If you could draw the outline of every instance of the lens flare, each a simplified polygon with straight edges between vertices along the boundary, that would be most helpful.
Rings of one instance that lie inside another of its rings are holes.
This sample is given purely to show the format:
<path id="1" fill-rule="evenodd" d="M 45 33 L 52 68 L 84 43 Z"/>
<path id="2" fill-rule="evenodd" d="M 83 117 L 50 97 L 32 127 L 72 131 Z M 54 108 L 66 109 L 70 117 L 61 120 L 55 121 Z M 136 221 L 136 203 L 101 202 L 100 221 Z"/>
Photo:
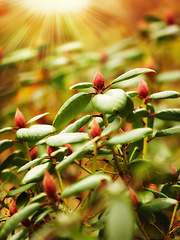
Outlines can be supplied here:
<path id="1" fill-rule="evenodd" d="M 64 13 L 70 13 L 74 14 L 78 12 L 83 10 L 89 6 L 89 0 L 48 0 L 23 0 L 23 3 L 25 7 L 29 8 L 30 12 L 31 10 L 40 14 L 45 14 L 45 15 L 57 13 L 57 12 Z"/>

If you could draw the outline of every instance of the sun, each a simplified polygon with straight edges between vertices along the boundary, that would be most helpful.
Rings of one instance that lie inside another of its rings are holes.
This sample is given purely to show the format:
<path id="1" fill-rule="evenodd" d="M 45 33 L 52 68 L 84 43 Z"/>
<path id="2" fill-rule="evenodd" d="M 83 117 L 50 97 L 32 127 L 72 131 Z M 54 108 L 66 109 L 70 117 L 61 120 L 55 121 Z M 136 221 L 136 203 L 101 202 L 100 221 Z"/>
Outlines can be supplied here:
<path id="1" fill-rule="evenodd" d="M 78 12 L 82 11 L 87 8 L 88 8 L 89 4 L 89 0 L 23 0 L 22 2 L 24 6 L 35 13 L 46 15 L 49 15 L 57 13 L 64 13 L 64 14 L 68 13 L 75 14 Z"/>

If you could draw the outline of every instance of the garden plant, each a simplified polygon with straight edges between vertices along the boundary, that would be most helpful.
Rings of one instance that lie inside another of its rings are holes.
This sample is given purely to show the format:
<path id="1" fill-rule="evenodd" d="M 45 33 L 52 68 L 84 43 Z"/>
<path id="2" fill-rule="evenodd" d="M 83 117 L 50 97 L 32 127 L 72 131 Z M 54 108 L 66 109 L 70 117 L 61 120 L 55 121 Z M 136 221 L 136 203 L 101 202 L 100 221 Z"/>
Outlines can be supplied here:
<path id="1" fill-rule="evenodd" d="M 140 239 L 144 240 L 157 239 L 177 239 L 180 234 L 179 206 L 180 196 L 180 184 L 179 179 L 180 169 L 176 162 L 178 159 L 163 161 L 156 161 L 153 143 L 158 144 L 156 140 L 162 138 L 166 139 L 180 133 L 180 126 L 171 124 L 180 122 L 180 108 L 155 109 L 159 101 L 176 101 L 180 96 L 178 92 L 169 90 L 151 93 L 148 85 L 149 81 L 142 80 L 145 74 L 155 74 L 153 69 L 146 68 L 135 68 L 124 73 L 110 82 L 106 83 L 106 77 L 97 71 L 92 82 L 82 82 L 69 87 L 74 94 L 60 108 L 53 120 L 52 125 L 41 124 L 41 121 L 48 113 L 35 116 L 28 121 L 21 111 L 17 108 L 14 120 L 16 125 L 0 129 L 0 135 L 11 133 L 12 139 L 5 139 L 0 141 L 0 154 L 8 149 L 13 149 L 10 154 L 0 166 L 1 175 L 0 200 L 2 214 L 1 218 L 0 240 L 9 239 L 32 239 L 93 240 L 99 239 L 106 240 L 125 240 Z M 142 79 L 136 87 L 136 91 L 130 91 L 126 92 L 119 87 L 120 82 L 126 81 L 142 75 Z M 165 121 L 167 128 L 159 129 L 155 125 L 155 121 Z M 9 191 L 5 186 L 9 183 L 13 184 Z"/>

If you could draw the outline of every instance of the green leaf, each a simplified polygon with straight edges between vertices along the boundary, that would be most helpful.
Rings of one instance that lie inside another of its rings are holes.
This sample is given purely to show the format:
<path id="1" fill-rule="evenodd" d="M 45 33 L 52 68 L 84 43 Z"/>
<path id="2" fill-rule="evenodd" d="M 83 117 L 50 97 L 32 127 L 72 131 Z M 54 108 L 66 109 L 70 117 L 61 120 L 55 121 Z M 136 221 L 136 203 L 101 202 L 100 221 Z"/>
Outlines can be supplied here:
<path id="1" fill-rule="evenodd" d="M 16 139 L 20 141 L 35 142 L 40 140 L 51 133 L 52 133 L 56 130 L 55 129 L 53 126 L 44 124 L 39 124 L 31 126 L 28 128 L 23 128 L 19 129 L 16 133 Z"/>
<path id="2" fill-rule="evenodd" d="M 148 117 L 149 116 L 149 112 L 145 109 L 143 108 L 139 108 L 133 111 L 133 113 L 137 115 L 137 116 L 141 118 Z"/>
<path id="3" fill-rule="evenodd" d="M 0 178 L 2 182 L 6 181 L 8 178 L 8 182 L 12 182 L 10 183 L 17 181 L 17 176 L 13 171 L 12 169 L 3 169 L 5 170 L 1 171 Z"/>
<path id="4" fill-rule="evenodd" d="M 6 197 L 12 197 L 17 195 L 27 190 L 36 184 L 37 183 L 31 183 L 24 185 L 16 189 L 9 192 Z"/>
<path id="5" fill-rule="evenodd" d="M 141 191 L 137 191 L 136 193 L 138 197 L 139 202 L 143 204 L 148 203 L 146 202 L 152 201 L 155 197 L 153 193 L 149 191 L 143 190 L 139 190 Z"/>
<path id="6" fill-rule="evenodd" d="M 176 185 L 178 184 L 174 185 L 173 185 L 170 187 L 171 191 L 177 193 L 179 196 L 180 192 L 180 185 Z"/>
<path id="7" fill-rule="evenodd" d="M 20 151 L 15 151 L 7 157 L 5 161 L 4 160 L 0 167 L 0 169 L 1 171 L 6 168 L 9 168 L 15 165 L 16 163 L 16 159 L 20 159 L 24 158 L 24 152 Z"/>
<path id="8" fill-rule="evenodd" d="M 81 113 L 88 104 L 90 101 L 92 97 L 92 95 L 85 93 L 81 92 L 83 93 L 80 93 L 76 94 L 66 101 L 63 105 L 59 110 L 53 122 L 53 126 L 57 129 L 58 129 L 62 127 L 72 120 L 80 113 Z"/>
<path id="9" fill-rule="evenodd" d="M 62 198 L 66 198 L 71 196 L 76 195 L 87 190 L 92 190 L 98 186 L 102 180 L 106 180 L 106 181 L 110 182 L 112 181 L 110 176 L 103 174 L 99 173 L 95 173 L 97 174 L 90 175 L 81 179 L 78 181 L 70 185 L 62 192 L 61 196 Z"/>
<path id="10" fill-rule="evenodd" d="M 83 83 L 78 83 L 70 87 L 70 89 L 82 89 L 89 88 L 93 86 L 93 83 L 87 82 L 81 82 Z"/>
<path id="11" fill-rule="evenodd" d="M 21 183 L 21 184 L 25 184 L 33 182 L 36 182 L 42 180 L 42 179 L 44 175 L 44 173 L 46 169 L 50 169 L 51 165 L 48 161 L 47 163 L 36 166 L 27 173 L 24 177 Z"/>
<path id="12" fill-rule="evenodd" d="M 115 130 L 119 127 L 121 122 L 121 118 L 119 117 L 117 117 L 113 122 L 108 125 L 108 127 L 107 127 L 102 131 L 101 135 L 102 137 L 107 135 L 114 131 Z"/>
<path id="13" fill-rule="evenodd" d="M 20 211 L 16 213 L 7 220 L 2 226 L 0 234 L 0 240 L 4 240 L 11 231 L 15 230 L 22 221 L 37 211 L 41 206 L 41 204 L 39 203 L 34 203 L 30 205 L 28 205 L 23 209 Z"/>
<path id="14" fill-rule="evenodd" d="M 164 120 L 175 121 L 180 121 L 180 109 L 176 108 L 178 109 L 166 109 L 159 112 L 154 115 L 154 117 Z"/>
<path id="15" fill-rule="evenodd" d="M 144 74 L 150 72 L 155 72 L 154 70 L 146 68 L 138 68 L 131 70 L 121 75 L 114 80 L 113 80 L 111 84 L 114 84 L 119 82 L 122 81 L 130 79 L 142 74 Z"/>
<path id="16" fill-rule="evenodd" d="M 142 205 L 139 209 L 140 212 L 159 212 L 172 206 L 176 204 L 177 202 L 177 200 L 170 198 L 157 198 L 159 199 L 155 199 Z"/>
<path id="17" fill-rule="evenodd" d="M 111 89 L 106 92 L 107 93 L 102 94 L 98 94 L 95 96 L 94 97 L 92 101 L 93 107 L 99 112 L 105 114 L 110 114 L 114 112 L 115 111 L 122 111 L 126 105 L 127 100 L 127 96 L 125 92 L 121 89 Z"/>
<path id="18" fill-rule="evenodd" d="M 180 132 L 180 126 L 174 126 L 176 127 L 167 128 L 169 129 L 164 129 L 160 131 L 158 131 L 155 135 L 155 137 L 163 137 L 175 134 L 179 134 Z"/>
<path id="19" fill-rule="evenodd" d="M 113 145 L 122 144 L 120 145 L 132 142 L 137 141 L 144 138 L 145 137 L 146 137 L 152 133 L 152 129 L 150 128 L 140 128 L 132 130 L 122 133 L 121 133 L 115 136 L 105 144 L 109 145 Z"/>
<path id="20" fill-rule="evenodd" d="M 63 130 L 60 132 L 63 133 L 76 132 L 87 123 L 91 120 L 92 116 L 91 115 L 87 115 L 79 119 L 78 120 L 71 124 Z"/>
<path id="21" fill-rule="evenodd" d="M 38 120 L 49 114 L 48 112 L 46 113 L 44 113 L 36 116 L 31 119 L 26 123 L 29 124 Z"/>
<path id="22" fill-rule="evenodd" d="M 179 92 L 175 91 L 165 91 L 156 93 L 150 95 L 148 99 L 150 100 L 154 100 L 165 99 L 178 98 L 180 96 Z"/>
<path id="23" fill-rule="evenodd" d="M 78 156 L 86 151 L 87 151 L 88 147 L 90 147 L 93 143 L 99 139 L 99 137 L 97 137 L 93 139 L 92 140 L 87 142 L 86 144 L 81 147 L 76 151 L 74 152 L 63 160 L 58 164 L 57 164 L 56 168 L 57 170 L 61 170 L 63 169 L 72 163 Z"/>
<path id="24" fill-rule="evenodd" d="M 79 133 L 61 133 L 57 135 L 49 137 L 46 141 L 47 145 L 51 146 L 52 147 L 59 147 L 65 144 L 68 144 L 81 142 L 87 140 L 89 137 L 87 133 L 77 132 Z"/>
<path id="25" fill-rule="evenodd" d="M 0 130 L 0 136 L 2 134 L 10 131 L 14 129 L 11 127 L 7 127 Z"/>
<path id="26" fill-rule="evenodd" d="M 144 189 L 153 193 L 160 196 L 160 197 L 164 198 L 168 198 L 168 196 L 160 192 L 150 188 L 144 188 Z"/>
<path id="27" fill-rule="evenodd" d="M 48 195 L 44 192 L 40 193 L 34 197 L 30 199 L 29 204 L 37 201 L 37 202 L 41 202 L 45 200 L 45 197 Z"/>
<path id="28" fill-rule="evenodd" d="M 125 201 L 121 200 L 117 201 L 112 202 L 111 206 L 110 211 L 107 217 L 106 229 L 107 239 L 116 240 L 121 240 L 119 239 L 126 240 L 132 240 L 133 238 L 133 224 L 134 226 L 133 211 L 129 203 Z"/>
<path id="29" fill-rule="evenodd" d="M 30 162 L 29 162 L 21 167 L 18 171 L 17 173 L 20 173 L 30 168 L 30 167 L 38 165 L 40 163 L 42 163 L 40 162 L 44 159 L 42 158 L 39 158 L 35 159 Z"/>
<path id="30" fill-rule="evenodd" d="M 119 117 L 123 117 L 121 118 L 128 116 L 134 109 L 134 104 L 131 98 L 131 96 L 130 98 L 127 94 L 127 100 L 126 105 L 122 111 L 120 111 L 119 115 L 121 116 Z"/>
<path id="31" fill-rule="evenodd" d="M 164 72 L 160 74 L 158 74 L 156 79 L 157 83 L 161 83 L 170 82 L 170 83 L 172 82 L 179 81 L 180 79 L 180 70 L 174 70 L 172 71 Z"/>
<path id="32" fill-rule="evenodd" d="M 0 153 L 1 153 L 7 149 L 13 146 L 14 142 L 12 140 L 4 139 L 6 140 L 1 140 L 0 143 Z"/>

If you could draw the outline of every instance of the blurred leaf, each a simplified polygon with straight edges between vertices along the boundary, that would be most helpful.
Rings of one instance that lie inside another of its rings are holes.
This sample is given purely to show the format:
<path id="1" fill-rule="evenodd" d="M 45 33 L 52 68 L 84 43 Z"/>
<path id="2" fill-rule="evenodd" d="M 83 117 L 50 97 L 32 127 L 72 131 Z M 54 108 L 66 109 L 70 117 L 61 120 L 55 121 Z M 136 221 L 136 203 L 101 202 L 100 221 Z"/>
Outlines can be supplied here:
<path id="1" fill-rule="evenodd" d="M 68 58 L 64 57 L 48 57 L 50 58 L 46 58 L 45 61 L 45 68 L 48 69 L 52 69 L 57 67 L 61 67 L 68 64 L 69 61 Z"/>
<path id="2" fill-rule="evenodd" d="M 102 131 L 101 135 L 102 137 L 107 135 L 114 131 L 119 127 L 121 122 L 121 118 L 119 117 L 117 117 L 113 122 L 108 125 L 108 127 L 107 127 Z"/>
<path id="3" fill-rule="evenodd" d="M 135 97 L 139 96 L 138 95 L 138 92 L 134 91 L 129 91 L 125 93 L 127 94 L 127 95 L 132 98 Z"/>
<path id="4" fill-rule="evenodd" d="M 20 158 L 20 159 L 24 158 L 24 152 L 20 151 L 15 151 L 7 157 L 0 166 L 0 170 L 2 171 L 3 169 L 11 167 L 15 165 L 16 167 L 15 163 L 16 165 L 16 159 Z"/>
<path id="5" fill-rule="evenodd" d="M 62 198 L 66 198 L 71 196 L 76 195 L 87 190 L 92 190 L 98 186 L 99 186 L 101 181 L 104 180 L 111 182 L 112 181 L 110 176 L 103 174 L 99 173 L 95 173 L 97 174 L 90 175 L 81 179 L 70 185 L 62 192 L 61 196 Z"/>
<path id="6" fill-rule="evenodd" d="M 77 41 L 73 42 L 66 43 L 56 48 L 55 51 L 57 53 L 68 52 L 72 52 L 81 50 L 83 47 L 83 43 L 81 42 L 75 42 Z"/>
<path id="7" fill-rule="evenodd" d="M 41 221 L 49 214 L 53 212 L 53 209 L 52 208 L 48 208 L 46 207 L 40 210 L 42 212 L 38 212 L 38 215 L 36 220 L 35 223 L 37 223 Z"/>
<path id="8" fill-rule="evenodd" d="M 8 180 L 8 182 L 12 182 L 11 183 L 16 181 L 17 179 L 17 177 L 15 173 L 10 169 L 6 169 L 2 171 L 1 170 L 0 178 L 3 183 L 4 181 Z"/>
<path id="9" fill-rule="evenodd" d="M 60 132 L 63 133 L 76 132 L 88 122 L 92 117 L 91 115 L 87 115 L 79 119 L 73 123 L 71 124 L 63 130 Z"/>
<path id="10" fill-rule="evenodd" d="M 153 33 L 151 37 L 152 40 L 160 40 L 165 39 L 171 37 L 177 36 L 179 34 L 180 30 L 178 25 L 172 25 L 168 26 Z"/>
<path id="11" fill-rule="evenodd" d="M 57 169 L 61 170 L 68 166 L 69 165 L 81 154 L 85 152 L 88 148 L 90 146 L 96 141 L 98 141 L 96 140 L 100 138 L 98 137 L 95 138 L 89 141 L 81 147 L 76 151 L 72 153 L 72 154 L 68 156 L 58 164 L 57 163 L 56 169 L 59 170 Z"/>
<path id="12" fill-rule="evenodd" d="M 109 145 L 113 145 L 122 144 L 120 145 L 132 142 L 137 141 L 145 137 L 146 137 L 152 133 L 152 129 L 150 128 L 137 128 L 139 129 L 134 129 L 117 135 L 115 136 L 105 144 Z"/>
<path id="13" fill-rule="evenodd" d="M 107 221 L 105 230 L 106 230 L 107 235 L 107 239 L 116 240 L 121 240 L 119 239 L 128 240 L 132 240 L 133 238 L 133 228 L 134 223 L 133 216 L 133 212 L 129 203 L 122 200 L 115 200 L 117 201 L 113 201 L 110 208 L 110 211 L 107 217 Z"/>
<path id="14" fill-rule="evenodd" d="M 38 120 L 49 114 L 48 112 L 46 113 L 44 113 L 36 116 L 31 119 L 26 123 L 29 124 Z"/>
<path id="15" fill-rule="evenodd" d="M 158 191 L 154 190 L 150 188 L 144 188 L 144 189 L 153 193 L 160 196 L 160 197 L 164 198 L 168 198 L 168 196 Z"/>
<path id="16" fill-rule="evenodd" d="M 157 83 L 161 83 L 170 82 L 170 83 L 175 81 L 179 81 L 180 79 L 180 70 L 171 70 L 173 71 L 164 72 L 160 74 L 158 74 L 156 79 Z"/>
<path id="17" fill-rule="evenodd" d="M 150 22 L 154 22 L 161 21 L 161 19 L 155 16 L 151 15 L 146 15 L 145 18 L 146 21 Z"/>
<path id="18" fill-rule="evenodd" d="M 180 95 L 177 91 L 165 91 L 156 93 L 150 95 L 148 99 L 151 100 L 167 99 L 172 98 L 178 98 Z"/>
<path id="19" fill-rule="evenodd" d="M 20 193 L 20 194 L 16 199 L 16 203 L 19 210 L 21 209 L 28 203 L 29 199 L 29 193 L 25 192 L 24 192 Z"/>
<path id="20" fill-rule="evenodd" d="M 84 141 L 88 139 L 89 137 L 87 133 L 77 132 L 79 133 L 61 133 L 57 135 L 49 137 L 46 141 L 47 145 L 51 146 L 52 147 L 59 147 L 66 144 L 76 143 Z"/>
<path id="21" fill-rule="evenodd" d="M 53 126 L 57 129 L 58 129 L 62 127 L 67 124 L 67 123 L 73 119 L 80 113 L 81 113 L 88 104 L 90 101 L 92 97 L 92 95 L 85 93 L 81 92 L 83 93 L 80 93 L 76 94 L 67 100 L 59 110 L 53 122 Z"/>
<path id="22" fill-rule="evenodd" d="M 180 121 L 180 109 L 176 108 L 178 109 L 168 109 L 162 110 L 154 115 L 155 117 L 163 120 L 176 121 Z"/>
<path id="23" fill-rule="evenodd" d="M 155 199 L 142 205 L 139 209 L 140 212 L 159 212 L 168 208 L 176 204 L 177 202 L 177 200 L 170 198 L 157 198 L 159 199 Z"/>
<path id="24" fill-rule="evenodd" d="M 13 235 L 12 235 L 10 239 L 13 240 L 23 240 L 27 239 L 29 233 L 29 229 L 28 228 L 24 228 L 18 231 L 18 232 Z"/>
<path id="25" fill-rule="evenodd" d="M 163 137 L 175 134 L 179 134 L 180 132 L 180 126 L 174 126 L 176 127 L 167 128 L 169 129 L 164 129 L 160 131 L 158 131 L 155 135 L 155 137 Z"/>
<path id="26" fill-rule="evenodd" d="M 20 173 L 32 167 L 33 166 L 35 166 L 39 164 L 39 162 L 40 164 L 43 159 L 44 158 L 42 158 L 38 158 L 33 160 L 32 161 L 27 163 L 27 164 L 24 165 L 20 168 L 19 169 L 17 173 Z"/>
<path id="27" fill-rule="evenodd" d="M 12 140 L 4 139 L 5 140 L 1 140 L 0 143 L 0 153 L 1 153 L 7 149 L 13 146 L 14 142 Z"/>
<path id="28" fill-rule="evenodd" d="M 5 127 L 7 128 L 0 129 L 0 136 L 2 134 L 10 131 L 14 129 L 11 127 Z"/>
<path id="29" fill-rule="evenodd" d="M 41 204 L 39 203 L 34 203 L 30 205 L 28 205 L 23 209 L 20 211 L 16 213 L 7 220 L 2 226 L 0 234 L 0 240 L 2 240 L 6 239 L 6 238 L 11 231 L 15 230 L 22 221 L 37 211 L 41 206 Z"/>
<path id="30" fill-rule="evenodd" d="M 12 197 L 17 195 L 27 190 L 36 184 L 37 183 L 31 183 L 24 185 L 16 189 L 9 192 L 6 197 Z"/>
<path id="31" fill-rule="evenodd" d="M 127 72 L 122 75 L 121 75 L 114 80 L 113 80 L 111 84 L 114 84 L 118 82 L 130 79 L 142 74 L 144 74 L 150 72 L 155 72 L 154 70 L 146 68 L 137 68 L 132 70 L 131 70 Z"/>
<path id="32" fill-rule="evenodd" d="M 153 129 L 154 123 L 154 117 L 149 117 L 148 120 L 147 126 Z M 151 114 L 153 114 L 155 111 L 154 107 L 149 103 L 147 105 L 147 111 Z"/>
<path id="33" fill-rule="evenodd" d="M 78 83 L 70 87 L 70 89 L 82 89 L 89 88 L 93 86 L 93 83 L 87 82 L 81 82 L 83 83 Z"/>
<path id="34" fill-rule="evenodd" d="M 42 180 L 44 175 L 45 170 L 46 170 L 50 169 L 51 165 L 51 163 L 47 162 L 47 163 L 36 166 L 29 171 L 28 172 L 24 177 L 22 180 L 21 184 L 25 184 L 33 182 L 36 182 Z"/>
<path id="35" fill-rule="evenodd" d="M 125 92 L 121 89 L 111 89 L 106 92 L 107 93 L 102 94 L 98 94 L 95 96 L 94 97 L 92 101 L 93 106 L 97 111 L 102 113 L 105 114 L 109 113 L 109 114 L 114 112 L 115 111 L 119 111 L 123 110 L 126 104 L 127 100 L 127 96 Z"/>
<path id="36" fill-rule="evenodd" d="M 53 126 L 44 124 L 36 124 L 38 125 L 33 125 L 28 128 L 23 128 L 19 129 L 16 133 L 16 139 L 20 141 L 35 142 L 40 140 L 51 133 L 52 133 L 56 130 L 55 129 Z"/>

